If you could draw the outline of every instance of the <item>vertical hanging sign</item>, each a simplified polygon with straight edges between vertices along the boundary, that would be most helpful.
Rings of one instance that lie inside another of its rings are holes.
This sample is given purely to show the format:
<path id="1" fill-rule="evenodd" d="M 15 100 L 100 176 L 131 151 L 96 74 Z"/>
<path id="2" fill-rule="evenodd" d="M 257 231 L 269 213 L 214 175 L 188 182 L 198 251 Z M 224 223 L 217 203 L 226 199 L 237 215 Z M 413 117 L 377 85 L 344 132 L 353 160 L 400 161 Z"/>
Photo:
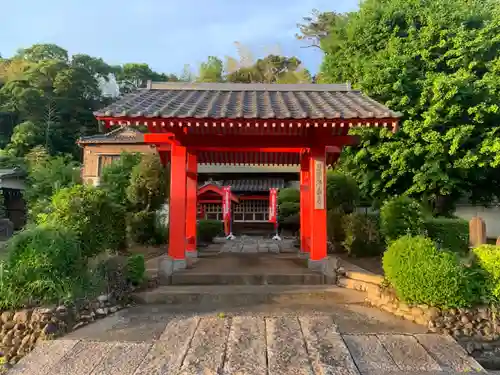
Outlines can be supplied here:
<path id="1" fill-rule="evenodd" d="M 315 198 L 314 203 L 315 201 L 314 208 L 317 209 L 325 209 L 325 183 L 324 178 L 325 166 L 323 161 L 318 160 L 314 160 L 314 192 Z"/>
<path id="2" fill-rule="evenodd" d="M 270 189 L 269 206 L 269 222 L 276 223 L 277 221 L 277 189 L 273 188 Z"/>
<path id="3" fill-rule="evenodd" d="M 226 186 L 228 187 L 223 187 L 222 208 L 223 217 L 225 233 L 227 235 L 229 235 L 231 231 L 230 229 L 231 213 L 231 194 L 230 190 L 231 190 L 230 186 Z"/>

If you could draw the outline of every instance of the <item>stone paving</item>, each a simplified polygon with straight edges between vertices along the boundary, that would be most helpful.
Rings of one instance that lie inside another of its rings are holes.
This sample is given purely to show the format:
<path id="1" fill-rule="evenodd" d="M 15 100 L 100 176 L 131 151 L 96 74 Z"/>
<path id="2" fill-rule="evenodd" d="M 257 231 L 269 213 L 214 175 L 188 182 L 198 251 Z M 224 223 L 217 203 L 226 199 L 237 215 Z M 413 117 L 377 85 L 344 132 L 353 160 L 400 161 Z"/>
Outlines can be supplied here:
<path id="1" fill-rule="evenodd" d="M 233 240 L 227 240 L 224 238 L 218 238 L 215 242 L 222 245 L 220 252 L 241 253 L 267 253 L 292 252 L 296 252 L 299 250 L 294 247 L 294 240 L 292 239 L 285 238 L 280 241 L 274 240 L 273 239 L 256 236 L 246 236 L 244 235 Z"/>
<path id="2" fill-rule="evenodd" d="M 60 340 L 44 342 L 7 373 L 11 375 L 162 375 L 170 374 L 185 375 L 203 374 L 248 375 L 324 375 L 441 374 L 476 373 L 484 371 L 478 363 L 467 355 L 465 351 L 450 337 L 433 334 L 363 333 L 346 333 L 339 329 L 332 315 L 326 314 L 236 314 L 228 317 L 220 313 L 215 315 L 191 314 L 175 314 L 155 322 L 148 337 L 136 337 L 132 340 L 124 340 L 125 336 L 120 337 L 119 317 L 109 317 L 87 328 L 95 330 L 96 337 L 83 330 L 85 337 L 78 337 L 78 331 Z M 104 340 L 98 340 L 98 333 L 113 321 L 116 336 L 107 334 Z M 143 323 L 151 325 L 151 321 Z"/>

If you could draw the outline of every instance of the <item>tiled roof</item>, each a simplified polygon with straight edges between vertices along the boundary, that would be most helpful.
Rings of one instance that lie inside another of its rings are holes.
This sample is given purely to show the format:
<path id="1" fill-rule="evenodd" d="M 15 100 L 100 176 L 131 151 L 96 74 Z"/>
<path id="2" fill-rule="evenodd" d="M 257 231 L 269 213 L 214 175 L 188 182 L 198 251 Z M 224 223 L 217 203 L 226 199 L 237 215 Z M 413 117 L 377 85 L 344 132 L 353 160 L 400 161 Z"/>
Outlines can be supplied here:
<path id="1" fill-rule="evenodd" d="M 349 84 L 244 84 L 222 83 L 150 83 L 146 89 L 140 89 L 122 97 L 107 107 L 94 113 L 98 117 L 128 117 L 167 118 L 258 119 L 376 119 L 401 117 L 401 113 L 393 112 L 383 105 L 355 90 L 351 90 Z"/>
<path id="2" fill-rule="evenodd" d="M 81 137 L 77 143 L 82 144 L 95 144 L 93 143 L 105 144 L 112 143 L 127 144 L 144 143 L 144 134 L 138 130 L 132 127 L 124 127 L 120 127 L 108 133 L 104 134 L 99 134 L 91 136 Z"/>
<path id="3" fill-rule="evenodd" d="M 282 179 L 238 179 L 236 180 L 227 180 L 223 181 L 223 186 L 231 186 L 231 191 L 238 192 L 248 191 L 249 192 L 260 192 L 269 191 L 270 188 L 276 188 L 281 189 L 285 187 L 285 181 Z"/>

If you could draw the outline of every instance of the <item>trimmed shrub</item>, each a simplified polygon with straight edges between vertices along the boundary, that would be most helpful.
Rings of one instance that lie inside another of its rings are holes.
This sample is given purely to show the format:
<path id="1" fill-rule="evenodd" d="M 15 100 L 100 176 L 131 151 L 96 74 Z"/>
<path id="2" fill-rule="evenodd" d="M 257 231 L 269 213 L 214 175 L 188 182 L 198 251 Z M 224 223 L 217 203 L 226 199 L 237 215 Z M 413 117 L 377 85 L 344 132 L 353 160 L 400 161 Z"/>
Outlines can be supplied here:
<path id="1" fill-rule="evenodd" d="M 59 225 L 73 230 L 77 235 L 81 245 L 83 255 L 88 258 L 94 256 L 107 249 L 116 250 L 123 245 L 125 237 L 125 224 L 123 208 L 113 202 L 104 190 L 86 185 L 76 185 L 72 187 L 61 189 L 53 196 L 49 214 L 40 214 L 37 221 L 41 224 L 46 223 L 52 225 Z"/>
<path id="2" fill-rule="evenodd" d="M 379 229 L 376 221 L 370 216 L 359 213 L 353 213 L 344 216 L 342 220 L 342 226 L 345 236 L 343 243 L 344 248 L 350 256 L 360 257 L 380 255 L 384 250 L 384 243 L 380 235 Z"/>
<path id="3" fill-rule="evenodd" d="M 432 306 L 448 308 L 469 306 L 480 297 L 471 293 L 471 288 L 466 286 L 471 280 L 466 276 L 470 276 L 461 265 L 456 254 L 438 249 L 432 240 L 423 236 L 413 236 L 406 235 L 393 242 L 383 256 L 383 268 L 387 279 L 394 288 L 399 298 L 409 304 L 427 304 Z"/>
<path id="4" fill-rule="evenodd" d="M 500 247 L 498 246 L 485 244 L 475 248 L 472 250 L 475 256 L 478 266 L 483 270 L 484 270 L 487 281 L 487 291 L 496 301 L 500 300 Z"/>
<path id="5" fill-rule="evenodd" d="M 359 202 L 360 194 L 358 186 L 354 179 L 352 177 L 336 171 L 328 171 L 327 175 L 326 190 L 327 208 L 330 209 L 340 210 L 346 213 L 350 213 L 353 212 Z"/>
<path id="6" fill-rule="evenodd" d="M 343 212 L 335 210 L 329 210 L 327 214 L 327 233 L 329 241 L 333 244 L 336 253 L 344 250 L 343 244 L 345 240 L 345 233 L 343 227 L 342 221 L 344 216 Z"/>
<path id="7" fill-rule="evenodd" d="M 215 237 L 223 232 L 223 222 L 216 220 L 199 220 L 197 224 L 197 236 L 199 241 L 206 243 L 211 243 Z"/>
<path id="8" fill-rule="evenodd" d="M 469 246 L 469 224 L 466 220 L 453 218 L 428 218 L 424 223 L 426 232 L 428 237 L 434 240 L 438 247 L 459 253 L 467 253 Z"/>
<path id="9" fill-rule="evenodd" d="M 286 230 L 291 232 L 295 235 L 298 235 L 298 233 L 300 229 L 300 217 L 298 213 L 297 213 L 284 218 L 280 218 L 279 221 L 279 228 L 282 230 Z"/>
<path id="10" fill-rule="evenodd" d="M 280 204 L 278 209 L 279 213 L 279 217 L 284 218 L 295 215 L 299 214 L 300 210 L 300 205 L 299 203 L 291 202 L 284 202 Z"/>
<path id="11" fill-rule="evenodd" d="M 89 279 L 86 270 L 86 262 L 83 257 L 76 234 L 67 227 L 42 225 L 30 227 L 18 233 L 8 241 L 6 248 L 8 255 L 2 271 L 0 301 L 0 308 L 14 308 L 28 302 L 40 302 L 55 303 L 71 300 L 84 294 L 89 283 Z"/>
<path id="12" fill-rule="evenodd" d="M 300 203 L 300 192 L 298 189 L 292 188 L 285 188 L 278 191 L 278 205 L 280 205 L 283 203 L 287 202 Z"/>
<path id="13" fill-rule="evenodd" d="M 127 258 L 127 277 L 128 281 L 134 285 L 140 285 L 144 281 L 145 277 L 145 271 L 146 271 L 144 255 L 142 254 L 135 254 Z"/>
<path id="14" fill-rule="evenodd" d="M 424 233 L 424 219 L 421 206 L 418 202 L 408 197 L 402 196 L 385 202 L 380 211 L 380 225 L 381 231 L 387 242 L 389 243 L 405 235 L 420 235 Z"/>

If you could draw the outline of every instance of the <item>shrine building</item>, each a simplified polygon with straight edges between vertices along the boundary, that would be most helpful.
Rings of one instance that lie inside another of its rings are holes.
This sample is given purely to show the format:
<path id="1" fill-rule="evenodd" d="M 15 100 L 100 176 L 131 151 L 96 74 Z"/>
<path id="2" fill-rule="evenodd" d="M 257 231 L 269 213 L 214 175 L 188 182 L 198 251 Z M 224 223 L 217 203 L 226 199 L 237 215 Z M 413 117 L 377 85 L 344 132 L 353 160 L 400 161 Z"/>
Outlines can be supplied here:
<path id="1" fill-rule="evenodd" d="M 326 210 L 326 168 L 338 159 L 343 146 L 355 144 L 358 139 L 348 134 L 349 129 L 356 127 L 384 127 L 396 132 L 400 115 L 345 84 L 244 84 L 222 83 L 149 83 L 147 87 L 125 95 L 109 106 L 95 113 L 96 118 L 109 128 L 116 126 L 146 128 L 147 132 L 140 135 L 142 142 L 136 142 L 151 152 L 158 152 L 164 164 L 170 163 L 170 222 L 168 254 L 174 269 L 186 268 L 186 257 L 197 255 L 196 236 L 196 222 L 201 210 L 209 218 L 218 218 L 218 212 L 200 204 L 202 200 L 208 206 L 211 196 L 215 203 L 219 187 L 233 184 L 231 200 L 240 205 L 242 201 L 253 202 L 261 200 L 266 194 L 252 192 L 248 183 L 238 192 L 236 186 L 242 182 L 241 173 L 228 174 L 218 182 L 207 180 L 207 176 L 218 175 L 212 171 L 207 173 L 205 168 L 262 168 L 274 166 L 274 182 L 261 188 L 281 187 L 294 181 L 278 175 L 285 169 L 291 174 L 298 173 L 300 182 L 300 251 L 308 256 L 310 268 L 320 269 L 327 255 Z M 266 209 L 246 203 L 251 209 L 242 208 L 241 215 L 235 210 L 234 219 L 266 220 Z M 92 168 L 98 170 L 108 162 L 104 153 Z M 261 174 L 253 181 L 262 181 L 262 175 Z M 88 137 L 79 142 L 89 142 Z M 92 151 L 86 147 L 85 154 Z"/>
<path id="2" fill-rule="evenodd" d="M 299 166 L 279 165 L 232 165 L 222 164 L 204 164 L 198 166 L 198 219 L 222 220 L 222 187 L 230 186 L 234 200 L 232 210 L 233 232 L 238 235 L 243 234 L 267 234 L 274 233 L 274 225 L 268 221 L 269 197 L 269 192 L 271 188 L 281 189 L 289 187 L 299 189 Z M 158 153 L 155 146 L 144 142 L 144 132 L 135 127 L 126 125 L 116 125 L 112 130 L 104 134 L 81 137 L 77 143 L 83 150 L 82 182 L 95 186 L 99 185 L 104 167 L 119 159 L 123 152 L 136 153 Z"/>

